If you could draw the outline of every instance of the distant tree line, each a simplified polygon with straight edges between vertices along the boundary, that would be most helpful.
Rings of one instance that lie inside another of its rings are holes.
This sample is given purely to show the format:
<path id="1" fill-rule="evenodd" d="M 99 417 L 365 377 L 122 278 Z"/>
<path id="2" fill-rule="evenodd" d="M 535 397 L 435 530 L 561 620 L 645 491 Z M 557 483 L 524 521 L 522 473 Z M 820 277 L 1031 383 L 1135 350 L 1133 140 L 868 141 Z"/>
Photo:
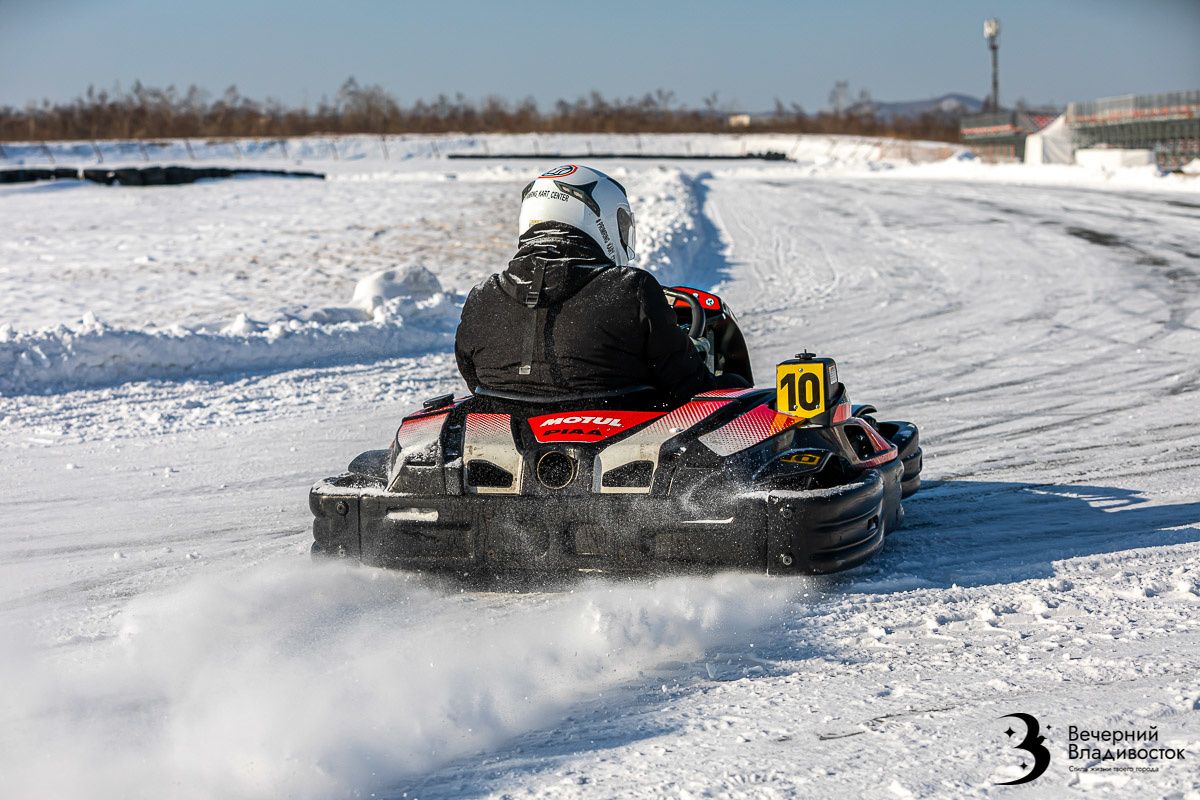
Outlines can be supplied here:
<path id="1" fill-rule="evenodd" d="M 494 96 L 475 103 L 459 95 L 401 105 L 391 93 L 377 85 L 365 86 L 350 77 L 331 100 L 324 98 L 314 108 L 290 107 L 275 100 L 258 101 L 241 95 L 233 85 L 216 97 L 194 86 L 180 92 L 173 85 L 161 90 L 137 82 L 127 91 L 89 89 L 71 102 L 30 104 L 23 108 L 0 107 L 0 140 L 125 139 L 252 137 L 278 137 L 317 134 L 496 133 L 550 132 L 659 133 L 715 132 L 730 131 L 731 110 L 712 94 L 699 109 L 678 105 L 672 92 L 659 90 L 639 98 L 609 99 L 596 92 L 572 101 L 560 100 L 543 110 L 531 97 L 514 103 Z M 958 117 L 938 111 L 908 118 L 881 119 L 868 112 L 843 111 L 808 114 L 799 106 L 776 101 L 773 112 L 751 116 L 748 123 L 735 128 L 740 132 L 848 134 L 949 141 L 958 140 Z"/>

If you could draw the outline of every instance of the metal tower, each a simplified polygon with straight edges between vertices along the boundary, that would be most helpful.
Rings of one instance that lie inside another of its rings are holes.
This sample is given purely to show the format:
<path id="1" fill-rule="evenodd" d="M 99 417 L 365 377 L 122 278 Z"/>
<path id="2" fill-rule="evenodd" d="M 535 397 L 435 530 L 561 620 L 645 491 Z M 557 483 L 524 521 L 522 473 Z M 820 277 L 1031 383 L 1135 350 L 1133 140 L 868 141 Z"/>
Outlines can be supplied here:
<path id="1" fill-rule="evenodd" d="M 990 18 L 984 21 L 984 37 L 991 52 L 992 60 L 992 88 L 988 108 L 993 111 L 999 110 L 998 69 L 998 41 L 1000 30 L 1000 22 L 998 18 Z"/>

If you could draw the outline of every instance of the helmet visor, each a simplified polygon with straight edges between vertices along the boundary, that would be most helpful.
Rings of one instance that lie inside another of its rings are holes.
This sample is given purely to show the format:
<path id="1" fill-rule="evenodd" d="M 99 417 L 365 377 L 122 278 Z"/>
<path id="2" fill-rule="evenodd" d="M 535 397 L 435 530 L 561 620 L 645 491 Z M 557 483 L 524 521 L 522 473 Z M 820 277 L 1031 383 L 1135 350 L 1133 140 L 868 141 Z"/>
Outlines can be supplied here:
<path id="1" fill-rule="evenodd" d="M 632 259 L 636 257 L 635 249 L 636 245 L 636 229 L 634 219 L 632 213 L 623 207 L 618 207 L 617 214 L 618 230 L 620 241 L 626 252 L 628 258 Z"/>

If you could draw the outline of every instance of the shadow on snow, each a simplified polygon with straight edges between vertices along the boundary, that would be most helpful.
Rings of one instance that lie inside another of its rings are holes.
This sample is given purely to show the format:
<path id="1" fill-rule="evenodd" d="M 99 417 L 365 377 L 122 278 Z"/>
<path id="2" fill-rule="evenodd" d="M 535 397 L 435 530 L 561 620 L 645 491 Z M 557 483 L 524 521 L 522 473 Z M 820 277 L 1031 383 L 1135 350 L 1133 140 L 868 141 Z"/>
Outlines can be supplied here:
<path id="1" fill-rule="evenodd" d="M 1053 576 L 1055 561 L 1142 548 L 1200 541 L 1200 503 L 1157 504 L 1135 491 L 1113 487 L 952 480 L 929 482 L 905 504 L 909 514 L 902 529 L 890 538 L 883 555 L 839 581 L 835 577 L 830 583 L 843 590 L 887 592 L 926 587 L 995 585 Z"/>

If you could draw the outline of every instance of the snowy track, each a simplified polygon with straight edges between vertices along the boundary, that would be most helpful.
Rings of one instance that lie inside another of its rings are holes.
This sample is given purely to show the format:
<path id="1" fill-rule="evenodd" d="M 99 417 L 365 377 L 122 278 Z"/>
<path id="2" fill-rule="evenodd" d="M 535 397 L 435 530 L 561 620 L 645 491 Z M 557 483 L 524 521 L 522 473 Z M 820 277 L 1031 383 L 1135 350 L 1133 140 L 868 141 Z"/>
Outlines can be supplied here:
<path id="1" fill-rule="evenodd" d="M 306 485 L 387 436 L 406 403 L 455 387 L 453 360 L 436 352 L 386 360 L 372 348 L 338 363 L 235 363 L 228 375 L 86 387 L 44 384 L 39 394 L 0 395 L 0 466 L 12 490 L 0 504 L 0 630 L 12 640 L 0 657 L 0 770 L 24 796 L 337 797 L 363 792 L 415 796 L 999 796 L 1020 771 L 998 716 L 1022 710 L 1047 723 L 1052 765 L 1027 796 L 1200 796 L 1200 437 L 1193 426 L 1200 386 L 1200 194 L 924 179 L 918 170 L 855 176 L 790 166 L 704 171 L 685 165 L 682 177 L 632 165 L 622 178 L 642 200 L 637 213 L 664 278 L 721 287 L 747 329 L 760 384 L 778 360 L 806 347 L 836 356 L 852 397 L 922 426 L 928 481 L 880 558 L 842 577 L 794 582 L 725 577 L 631 584 L 598 582 L 561 594 L 463 596 L 406 576 L 308 567 Z M 243 313 L 269 321 L 300 305 L 334 309 L 366 272 L 419 261 L 453 294 L 504 263 L 524 166 L 471 169 L 446 182 L 432 161 L 411 173 L 348 176 L 326 184 L 244 181 L 116 194 L 97 187 L 0 196 L 21 232 L 0 239 L 0 285 L 32 269 L 37 277 L 4 318 L 21 334 L 92 309 L 118 327 L 146 322 L 119 298 L 140 285 L 150 332 L 178 323 L 198 332 Z M 1189 756 L 1151 773 L 1072 773 L 1066 756 L 1066 726 L 1156 730 Z M 122 238 L 81 223 L 114 196 L 111 214 L 144 220 L 146 251 L 116 257 Z M 229 261 L 259 283 L 243 296 L 227 287 Z M 181 218 L 227 231 L 189 242 Z M 284 221 L 258 234 L 251 207 Z M 94 264 L 50 235 L 104 254 Z M 138 260 L 161 246 L 171 259 Z"/>

